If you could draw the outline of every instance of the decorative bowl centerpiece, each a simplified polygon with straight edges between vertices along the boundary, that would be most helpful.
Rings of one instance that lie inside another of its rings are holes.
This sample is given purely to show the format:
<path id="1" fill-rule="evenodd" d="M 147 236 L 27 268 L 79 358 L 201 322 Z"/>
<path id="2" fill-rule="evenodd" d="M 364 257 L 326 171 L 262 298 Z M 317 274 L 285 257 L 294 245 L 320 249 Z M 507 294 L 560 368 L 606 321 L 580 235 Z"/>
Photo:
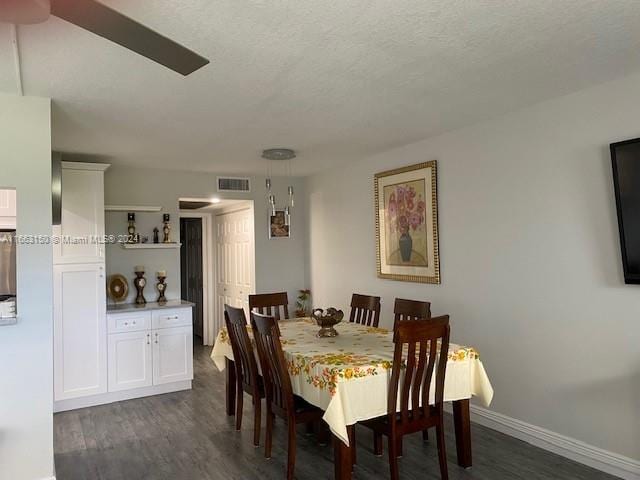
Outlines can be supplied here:
<path id="1" fill-rule="evenodd" d="M 318 338 L 335 337 L 339 333 L 335 330 L 334 326 L 342 321 L 344 313 L 340 310 L 330 307 L 325 310 L 318 308 L 313 310 L 312 316 L 320 328 L 317 334 Z"/>

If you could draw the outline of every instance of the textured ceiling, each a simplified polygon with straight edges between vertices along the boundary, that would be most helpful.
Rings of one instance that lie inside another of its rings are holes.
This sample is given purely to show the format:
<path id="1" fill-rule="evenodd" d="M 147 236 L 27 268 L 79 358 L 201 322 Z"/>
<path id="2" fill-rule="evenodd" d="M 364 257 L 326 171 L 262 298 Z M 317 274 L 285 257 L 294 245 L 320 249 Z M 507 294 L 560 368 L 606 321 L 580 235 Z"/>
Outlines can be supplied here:
<path id="1" fill-rule="evenodd" d="M 113 162 L 169 168 L 236 173 L 263 173 L 265 166 L 258 153 L 265 147 L 286 146 L 299 150 L 293 174 L 306 174 L 432 135 L 640 70 L 640 3 L 636 0 L 428 0 L 336 0 L 256 1 L 226 0 L 157 0 L 150 2 L 103 0 L 107 4 L 208 57 L 212 64 L 185 78 L 55 17 L 41 25 L 19 27 L 25 94 L 51 97 L 54 101 L 53 144 L 57 150 L 105 156 Z M 0 25 L 0 91 L 15 91 L 8 28 Z"/>

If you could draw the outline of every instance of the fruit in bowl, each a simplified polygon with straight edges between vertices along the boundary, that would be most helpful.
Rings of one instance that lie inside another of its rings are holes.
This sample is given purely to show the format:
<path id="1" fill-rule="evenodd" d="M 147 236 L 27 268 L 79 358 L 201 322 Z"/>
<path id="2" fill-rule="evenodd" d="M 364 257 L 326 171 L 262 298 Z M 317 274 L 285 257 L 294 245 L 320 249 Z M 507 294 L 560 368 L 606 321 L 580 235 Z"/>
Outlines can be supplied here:
<path id="1" fill-rule="evenodd" d="M 331 307 L 324 310 L 320 308 L 313 309 L 312 316 L 320 328 L 317 334 L 318 338 L 335 337 L 339 333 L 335 330 L 334 326 L 342 321 L 344 317 L 344 313 L 340 310 Z"/>

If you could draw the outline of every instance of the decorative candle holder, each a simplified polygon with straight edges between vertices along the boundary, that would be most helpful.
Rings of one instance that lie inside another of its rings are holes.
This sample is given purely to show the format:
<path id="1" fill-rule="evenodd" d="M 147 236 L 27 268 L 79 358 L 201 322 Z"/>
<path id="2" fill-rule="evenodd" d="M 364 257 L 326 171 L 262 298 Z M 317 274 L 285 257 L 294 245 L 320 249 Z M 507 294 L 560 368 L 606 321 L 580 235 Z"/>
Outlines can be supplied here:
<path id="1" fill-rule="evenodd" d="M 154 227 L 153 232 L 153 242 L 154 244 L 158 244 L 159 242 L 159 229 L 156 227 Z"/>
<path id="2" fill-rule="evenodd" d="M 135 239 L 136 239 L 135 217 L 135 213 L 131 212 L 127 214 L 128 220 L 128 224 L 127 233 L 128 231 L 127 243 L 137 243 Z"/>
<path id="3" fill-rule="evenodd" d="M 166 272 L 162 271 L 157 273 L 158 282 L 156 286 L 159 293 L 158 298 L 156 302 L 162 304 L 167 302 L 165 295 L 166 290 L 167 286 L 165 282 L 166 278 Z"/>
<path id="4" fill-rule="evenodd" d="M 143 266 L 136 266 L 135 269 L 136 278 L 133 281 L 135 288 L 136 286 L 137 294 L 135 303 L 139 305 L 143 305 L 147 303 L 145 298 L 143 294 L 144 289 L 146 285 L 146 280 L 144 277 L 145 272 Z"/>
<path id="5" fill-rule="evenodd" d="M 168 214 L 163 214 L 163 243 L 171 243 L 170 237 L 170 233 L 171 227 L 169 221 L 170 223 L 170 215 Z"/>

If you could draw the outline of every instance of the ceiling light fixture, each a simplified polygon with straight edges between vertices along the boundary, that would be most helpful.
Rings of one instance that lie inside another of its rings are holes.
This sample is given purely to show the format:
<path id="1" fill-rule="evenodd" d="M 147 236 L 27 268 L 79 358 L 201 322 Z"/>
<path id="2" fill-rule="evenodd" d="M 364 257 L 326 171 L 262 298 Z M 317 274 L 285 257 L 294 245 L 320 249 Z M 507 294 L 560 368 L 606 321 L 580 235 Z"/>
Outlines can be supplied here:
<path id="1" fill-rule="evenodd" d="M 263 150 L 262 157 L 268 160 L 265 184 L 267 192 L 267 198 L 271 217 L 276 215 L 275 196 L 272 192 L 272 162 L 287 161 L 286 170 L 286 175 L 289 180 L 289 184 L 287 188 L 287 192 L 289 199 L 289 204 L 284 208 L 285 224 L 290 226 L 290 208 L 294 206 L 294 190 L 291 184 L 291 160 L 297 157 L 294 150 L 287 148 L 271 148 Z"/>

